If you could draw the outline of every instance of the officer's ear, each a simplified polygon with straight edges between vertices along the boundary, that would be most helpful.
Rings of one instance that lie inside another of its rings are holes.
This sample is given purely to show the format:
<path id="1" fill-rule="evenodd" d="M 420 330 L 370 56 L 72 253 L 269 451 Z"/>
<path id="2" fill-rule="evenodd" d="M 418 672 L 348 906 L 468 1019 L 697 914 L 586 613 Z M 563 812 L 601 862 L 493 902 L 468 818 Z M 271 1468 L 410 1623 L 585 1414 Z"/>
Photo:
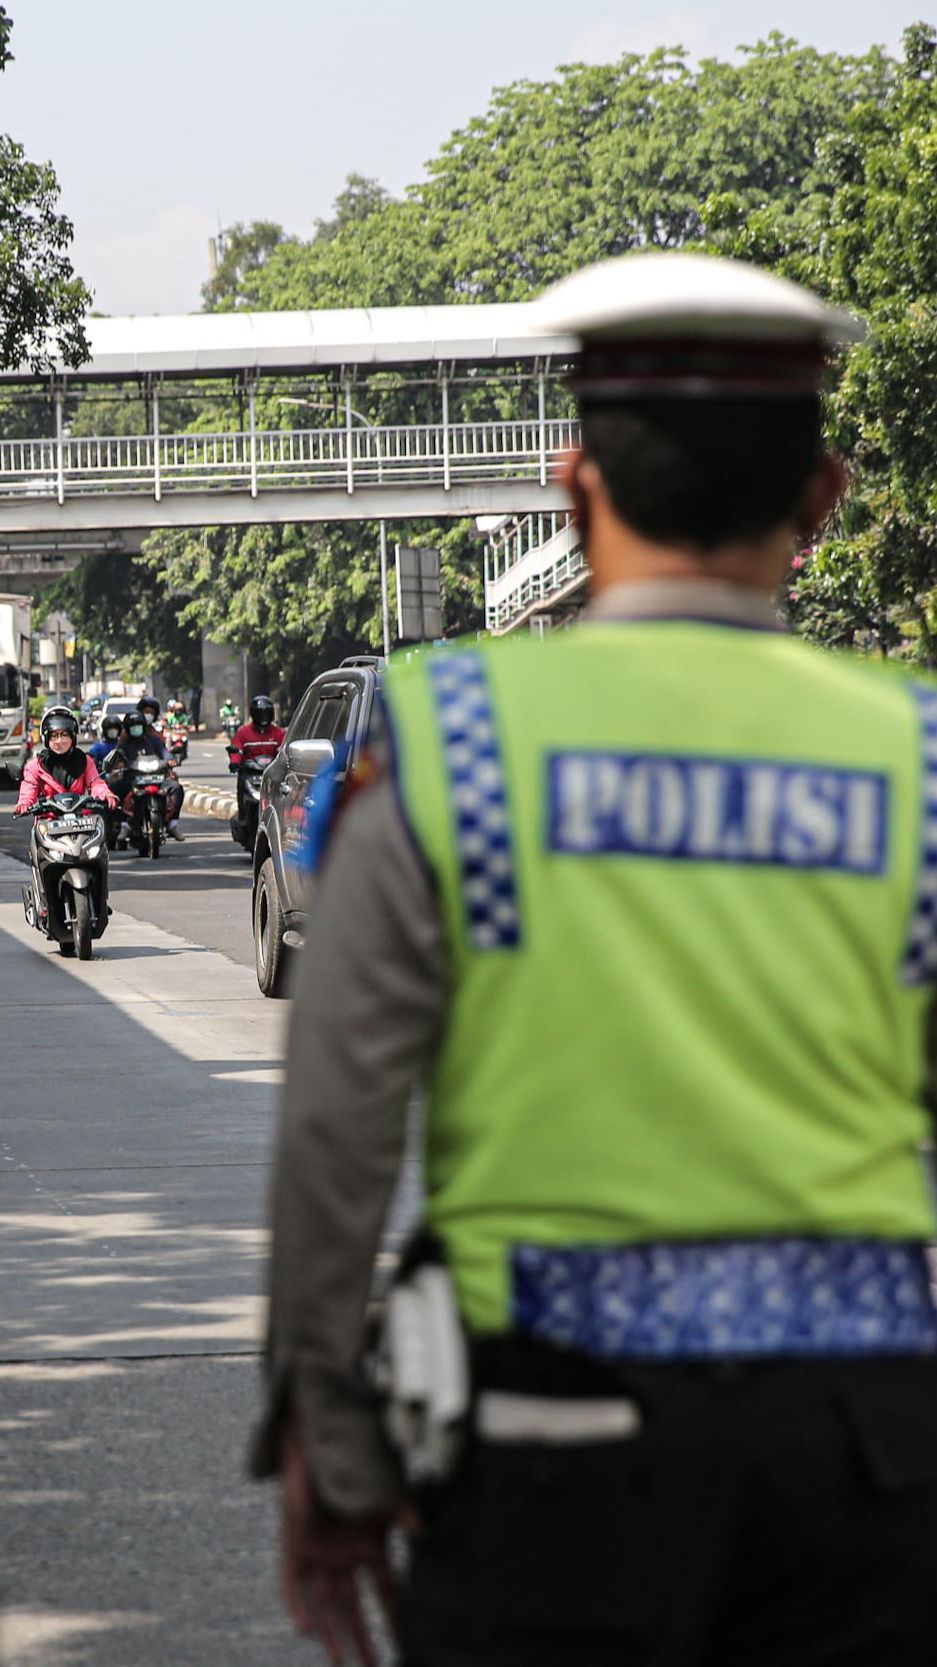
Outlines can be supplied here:
<path id="1" fill-rule="evenodd" d="M 824 452 L 804 487 L 795 516 L 796 532 L 802 539 L 809 539 L 821 530 L 845 494 L 848 483 L 848 468 L 842 456 L 835 452 Z"/>
<path id="2" fill-rule="evenodd" d="M 574 520 L 580 532 L 583 544 L 587 543 L 591 523 L 593 519 L 592 509 L 597 493 L 605 493 L 605 487 L 598 465 L 578 447 L 563 454 L 558 464 L 558 475 L 571 500 Z"/>

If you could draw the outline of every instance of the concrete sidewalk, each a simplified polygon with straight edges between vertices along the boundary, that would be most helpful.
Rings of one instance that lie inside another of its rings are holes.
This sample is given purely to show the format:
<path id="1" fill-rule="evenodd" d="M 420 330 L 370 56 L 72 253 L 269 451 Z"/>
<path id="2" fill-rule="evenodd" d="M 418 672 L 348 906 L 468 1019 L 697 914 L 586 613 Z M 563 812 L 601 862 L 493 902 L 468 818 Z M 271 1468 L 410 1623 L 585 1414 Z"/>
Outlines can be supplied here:
<path id="1" fill-rule="evenodd" d="M 25 925 L 20 896 L 27 869 L 6 856 L 0 859 L 0 1006 L 4 1099 L 0 1144 L 0 1656 L 5 1667 L 276 1667 L 317 1661 L 316 1651 L 293 1640 L 278 1603 L 273 1495 L 243 1480 L 245 1445 L 258 1402 L 266 1194 L 285 1005 L 260 998 L 252 972 L 222 955 L 118 911 L 90 963 L 67 962 Z"/>

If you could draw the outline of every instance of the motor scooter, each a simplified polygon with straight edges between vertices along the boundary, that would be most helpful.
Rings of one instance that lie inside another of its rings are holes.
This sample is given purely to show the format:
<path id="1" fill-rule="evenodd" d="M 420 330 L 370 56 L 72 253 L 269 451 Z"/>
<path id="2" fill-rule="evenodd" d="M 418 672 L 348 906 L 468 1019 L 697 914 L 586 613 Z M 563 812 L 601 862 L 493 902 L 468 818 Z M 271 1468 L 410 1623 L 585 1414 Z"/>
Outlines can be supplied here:
<path id="1" fill-rule="evenodd" d="M 166 829 L 168 792 L 171 779 L 169 762 L 151 754 L 142 753 L 132 762 L 127 765 L 132 777 L 131 785 L 123 797 L 123 811 L 128 824 L 129 841 L 141 855 L 145 855 L 154 860 L 159 857 L 161 848 L 167 837 Z"/>
<path id="2" fill-rule="evenodd" d="M 240 814 L 233 817 L 230 824 L 232 839 L 243 847 L 249 854 L 253 854 L 258 828 L 262 777 L 266 769 L 276 756 L 277 749 L 275 745 L 265 752 L 259 750 L 247 753 L 238 765 L 230 761 L 230 769 L 237 772 L 237 797 Z M 232 747 L 227 747 L 227 752 L 231 761 Z"/>
<path id="3" fill-rule="evenodd" d="M 61 955 L 90 960 L 93 942 L 105 932 L 109 916 L 106 827 L 102 804 L 90 794 L 63 793 L 39 801 L 24 812 L 35 817 L 30 850 L 32 882 L 21 889 L 27 923 L 57 943 Z"/>
<path id="4" fill-rule="evenodd" d="M 166 727 L 163 733 L 163 739 L 173 763 L 178 765 L 186 761 L 188 754 L 188 730 L 183 726 L 179 725 L 174 727 Z"/>

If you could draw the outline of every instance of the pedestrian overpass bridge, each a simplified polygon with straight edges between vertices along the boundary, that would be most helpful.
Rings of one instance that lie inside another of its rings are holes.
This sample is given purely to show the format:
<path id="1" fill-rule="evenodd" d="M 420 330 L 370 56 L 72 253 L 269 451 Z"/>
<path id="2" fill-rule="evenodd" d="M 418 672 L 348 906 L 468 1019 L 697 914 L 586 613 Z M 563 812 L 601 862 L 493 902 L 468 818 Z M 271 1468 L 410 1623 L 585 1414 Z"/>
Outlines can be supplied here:
<path id="1" fill-rule="evenodd" d="M 578 441 L 578 426 L 568 413 L 565 375 L 575 346 L 570 338 L 538 330 L 533 306 L 516 303 L 267 314 L 231 313 L 183 317 L 90 319 L 91 358 L 77 372 L 56 364 L 45 379 L 21 370 L 0 375 L 0 392 L 8 409 L 45 410 L 45 432 L 24 435 L 22 416 L 0 442 L 0 554 L 37 546 L 65 550 L 117 539 L 130 550 L 148 530 L 165 527 L 553 513 L 566 505 L 550 461 Z M 82 401 L 92 402 L 104 392 L 144 402 L 146 433 L 74 434 L 71 425 Z M 390 391 L 421 416 L 386 425 L 361 412 Z M 195 425 L 174 433 L 161 415 L 179 395 L 204 406 Z M 222 392 L 229 410 L 225 422 L 211 424 L 211 402 Z M 304 410 L 328 413 L 294 428 L 282 414 Z M 501 407 L 526 413 L 503 418 L 491 414 Z M 234 404 L 242 414 L 232 430 L 227 421 Z"/>

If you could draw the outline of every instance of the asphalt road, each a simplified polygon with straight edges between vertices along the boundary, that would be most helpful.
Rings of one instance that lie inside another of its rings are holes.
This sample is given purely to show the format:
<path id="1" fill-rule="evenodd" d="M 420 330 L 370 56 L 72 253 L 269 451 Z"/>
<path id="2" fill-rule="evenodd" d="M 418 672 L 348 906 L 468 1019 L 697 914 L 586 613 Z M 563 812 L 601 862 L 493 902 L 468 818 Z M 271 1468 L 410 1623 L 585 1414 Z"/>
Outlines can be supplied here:
<path id="1" fill-rule="evenodd" d="M 185 845 L 169 844 L 158 864 L 121 854 L 112 862 L 113 919 L 90 964 L 65 961 L 25 924 L 20 899 L 26 829 L 10 820 L 11 792 L 0 794 L 0 1022 L 3 1099 L 0 1147 L 0 1662 L 11 1667 L 316 1667 L 318 1652 L 293 1638 L 278 1601 L 274 1491 L 245 1481 L 245 1451 L 260 1402 L 258 1353 L 263 1325 L 266 1194 L 287 1004 L 263 1000 L 254 980 L 249 918 L 250 865 L 222 822 L 187 818 Z M 191 779 L 228 781 L 224 750 L 199 744 L 187 772 Z"/>

